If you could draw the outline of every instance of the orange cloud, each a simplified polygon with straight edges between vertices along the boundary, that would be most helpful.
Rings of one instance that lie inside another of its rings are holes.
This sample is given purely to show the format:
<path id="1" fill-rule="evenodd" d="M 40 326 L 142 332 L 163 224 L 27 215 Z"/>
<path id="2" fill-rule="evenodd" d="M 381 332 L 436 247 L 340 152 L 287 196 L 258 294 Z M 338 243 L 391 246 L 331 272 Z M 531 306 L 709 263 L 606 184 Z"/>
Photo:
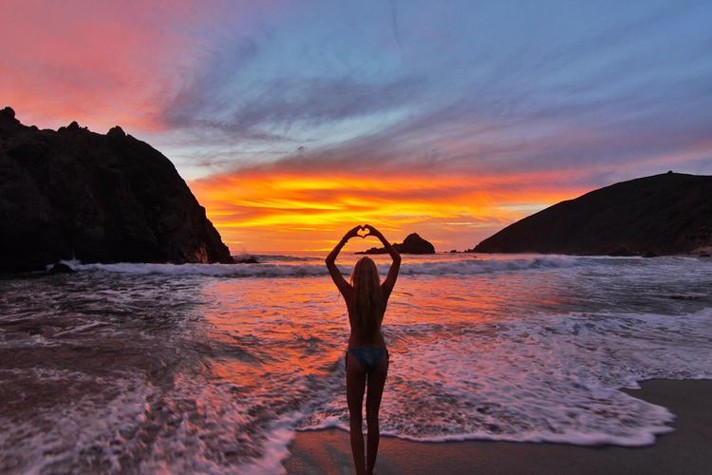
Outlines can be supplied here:
<path id="1" fill-rule="evenodd" d="M 250 251 L 327 250 L 349 228 L 360 223 L 370 223 L 380 228 L 393 241 L 401 241 L 409 232 L 417 232 L 435 244 L 436 248 L 443 251 L 468 248 L 510 223 L 556 202 L 576 196 L 584 190 L 558 185 L 554 187 L 545 184 L 562 179 L 561 174 L 547 173 L 493 176 L 466 176 L 414 174 L 387 175 L 321 172 L 285 172 L 263 169 L 251 169 L 194 181 L 189 184 L 200 202 L 207 208 L 209 216 L 233 252 Z M 357 242 L 357 250 L 375 245 L 374 241 Z"/>

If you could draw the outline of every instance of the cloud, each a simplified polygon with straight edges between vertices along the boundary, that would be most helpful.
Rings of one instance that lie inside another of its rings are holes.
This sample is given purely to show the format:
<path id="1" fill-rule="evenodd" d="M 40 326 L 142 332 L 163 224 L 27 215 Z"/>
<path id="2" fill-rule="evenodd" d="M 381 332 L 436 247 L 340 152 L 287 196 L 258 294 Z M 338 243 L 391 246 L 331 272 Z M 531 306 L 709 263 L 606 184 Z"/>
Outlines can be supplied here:
<path id="1" fill-rule="evenodd" d="M 218 2 L 199 2 L 184 0 L 147 5 L 142 2 L 47 2 L 11 0 L 3 3 L 3 13 L 0 17 L 0 89 L 4 100 L 10 102 L 20 117 L 53 127 L 75 120 L 100 130 L 118 123 L 130 130 L 157 131 L 162 127 L 158 116 L 166 96 L 170 96 L 202 61 L 205 46 L 199 32 L 220 17 L 226 6 Z M 241 19 L 249 21 L 251 11 L 243 6 Z"/>
<path id="2" fill-rule="evenodd" d="M 528 173 L 501 175 L 451 175 L 432 170 L 428 173 L 412 169 L 394 173 L 374 166 L 370 171 L 354 172 L 348 169 L 318 168 L 296 168 L 284 162 L 199 179 L 190 183 L 192 190 L 209 211 L 209 216 L 233 251 L 245 247 L 251 250 L 295 250 L 297 245 L 311 250 L 326 249 L 339 233 L 357 223 L 372 223 L 401 238 L 416 230 L 441 248 L 468 248 L 512 221 L 531 211 L 586 191 L 579 186 L 574 172 L 569 183 L 561 183 L 567 176 L 561 173 Z M 283 236 L 273 233 L 278 229 L 286 232 Z"/>
<path id="3" fill-rule="evenodd" d="M 398 42 L 398 68 L 386 67 L 383 75 L 362 72 L 356 63 L 325 70 L 319 63 L 299 65 L 293 59 L 274 67 L 276 37 L 270 35 L 240 40 L 213 57 L 205 75 L 187 88 L 182 99 L 170 104 L 164 113 L 168 123 L 193 128 L 195 134 L 209 134 L 213 143 L 222 143 L 225 169 L 231 168 L 229 151 L 238 143 L 260 143 L 234 153 L 233 169 L 280 161 L 280 167 L 363 170 L 376 164 L 396 171 L 407 166 L 425 171 L 436 167 L 456 172 L 506 173 L 510 168 L 539 170 L 642 163 L 652 154 L 683 152 L 704 140 L 712 121 L 712 111 L 707 100 L 712 67 L 704 48 L 711 35 L 703 32 L 700 38 L 679 37 L 680 29 L 699 31 L 698 10 L 667 5 L 637 15 L 624 11 L 615 19 L 582 13 L 571 14 L 580 21 L 591 21 L 582 32 L 553 16 L 548 20 L 553 32 L 534 31 L 531 22 L 522 21 L 522 14 L 505 27 L 498 50 L 488 42 L 479 42 L 471 10 L 458 11 L 459 21 L 438 12 L 415 30 L 413 9 L 398 8 Z M 435 50 L 417 37 L 429 28 L 440 33 L 451 28 L 455 39 Z M 393 35 L 393 8 L 380 12 Z M 480 15 L 501 16 L 498 10 L 488 7 Z M 254 70 L 264 71 L 259 81 L 254 81 Z M 302 144 L 308 144 L 308 153 L 295 151 Z M 316 50 L 328 55 L 330 44 Z M 522 29 L 520 38 L 510 37 Z M 527 34 L 531 44 L 521 41 Z"/>
<path id="4" fill-rule="evenodd" d="M 423 228 L 445 246 L 470 247 L 488 231 L 542 207 L 611 182 L 668 170 L 712 173 L 712 142 L 712 55 L 711 6 L 706 2 L 583 3 L 451 2 L 448 7 L 410 2 L 195 2 L 184 0 L 147 8 L 137 1 L 120 4 L 11 2 L 0 20 L 0 91 L 21 119 L 55 127 L 76 120 L 100 131 L 118 123 L 155 145 L 174 161 L 232 244 L 289 246 L 290 242 L 321 249 L 349 219 L 378 220 L 396 232 Z"/>
<path id="5" fill-rule="evenodd" d="M 184 12 L 180 5 L 174 10 L 156 12 L 156 17 L 149 18 L 137 12 L 139 4 L 114 4 L 47 2 L 18 2 L 4 5 L 4 13 L 0 18 L 1 37 L 0 46 L 0 89 L 5 97 L 10 100 L 20 116 L 55 124 L 77 119 L 83 122 L 101 123 L 104 127 L 120 122 L 132 127 L 151 128 L 151 120 L 141 103 L 160 91 L 165 75 L 161 64 L 164 57 L 175 57 L 174 50 L 185 48 L 183 41 L 172 34 L 167 24 L 172 20 L 179 21 Z M 168 21 L 156 21 L 164 14 L 168 17 Z"/>
<path id="6" fill-rule="evenodd" d="M 297 126 L 317 127 L 322 124 L 376 114 L 406 105 L 413 82 L 406 79 L 380 84 L 370 84 L 346 77 L 336 78 L 317 78 L 305 81 L 282 78 L 264 81 L 258 90 L 248 91 L 249 95 L 236 100 L 237 104 L 225 105 L 222 111 L 209 118 L 215 101 L 209 90 L 199 85 L 182 92 L 177 101 L 168 105 L 163 115 L 166 125 L 173 127 L 192 127 L 198 129 L 216 129 L 226 132 L 239 134 L 233 139 L 288 140 L 287 136 Z"/>
<path id="7" fill-rule="evenodd" d="M 366 117 L 372 117 L 408 106 L 418 87 L 418 79 L 410 77 L 388 78 L 382 79 L 360 78 L 356 75 L 301 77 L 295 71 L 294 76 L 264 77 L 257 83 L 237 82 L 243 86 L 227 102 L 221 98 L 231 95 L 224 90 L 235 88 L 234 82 L 238 71 L 258 56 L 256 45 L 250 41 L 249 54 L 223 52 L 210 60 L 205 73 L 183 89 L 167 104 L 162 113 L 162 119 L 166 126 L 197 131 L 212 130 L 225 133 L 223 141 L 255 140 L 272 142 L 321 140 L 319 133 L 321 127 Z M 214 67 L 210 65 L 226 64 L 225 55 L 240 58 L 229 66 Z"/>

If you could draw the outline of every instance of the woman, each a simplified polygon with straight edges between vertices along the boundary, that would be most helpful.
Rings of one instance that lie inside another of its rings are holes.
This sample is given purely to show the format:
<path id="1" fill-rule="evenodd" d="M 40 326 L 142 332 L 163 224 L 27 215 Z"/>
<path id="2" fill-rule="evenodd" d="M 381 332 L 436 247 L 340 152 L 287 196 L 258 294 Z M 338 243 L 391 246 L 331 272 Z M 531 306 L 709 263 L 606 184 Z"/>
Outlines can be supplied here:
<path id="1" fill-rule="evenodd" d="M 354 227 L 345 235 L 326 258 L 326 265 L 334 282 L 345 300 L 348 312 L 351 331 L 346 356 L 346 378 L 347 400 L 350 417 L 350 441 L 357 474 L 373 474 L 380 437 L 378 419 L 379 409 L 388 369 L 388 353 L 381 329 L 381 324 L 388 299 L 394 287 L 399 271 L 401 259 L 399 254 L 378 230 L 369 225 Z M 374 236 L 382 242 L 393 261 L 386 278 L 381 285 L 376 264 L 368 257 L 363 257 L 356 263 L 351 278 L 351 285 L 345 280 L 335 263 L 337 256 L 349 239 L 358 236 L 364 238 L 370 235 Z M 362 412 L 363 398 L 366 387 L 367 446 L 367 465 L 364 454 L 364 442 L 362 432 Z M 365 234 L 358 233 L 365 229 Z"/>

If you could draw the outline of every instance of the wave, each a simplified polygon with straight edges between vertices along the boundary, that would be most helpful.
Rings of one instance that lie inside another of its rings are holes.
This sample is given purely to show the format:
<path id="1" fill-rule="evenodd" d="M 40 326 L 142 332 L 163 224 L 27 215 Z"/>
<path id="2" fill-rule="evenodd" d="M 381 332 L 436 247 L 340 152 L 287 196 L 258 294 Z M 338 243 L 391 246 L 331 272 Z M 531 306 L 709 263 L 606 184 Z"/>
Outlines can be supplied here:
<path id="1" fill-rule="evenodd" d="M 68 263 L 74 270 L 82 272 L 103 272 L 142 275 L 173 275 L 177 276 L 190 275 L 225 277 L 305 277 L 326 275 L 327 272 L 323 265 L 299 265 L 261 264 L 171 264 L 141 263 L 91 264 L 84 264 Z"/>
<path id="2" fill-rule="evenodd" d="M 656 436 L 674 430 L 669 425 L 674 418 L 669 409 L 635 398 L 620 389 L 639 389 L 639 381 L 650 379 L 707 379 L 711 377 L 712 339 L 712 307 L 685 315 L 585 313 L 533 316 L 525 320 L 490 324 L 492 332 L 474 328 L 462 328 L 455 332 L 433 323 L 392 329 L 391 340 L 406 339 L 400 332 L 406 332 L 410 341 L 429 341 L 415 348 L 392 345 L 392 363 L 382 405 L 381 433 L 407 440 L 435 442 L 466 440 L 486 440 L 520 442 L 546 442 L 588 445 L 644 446 L 654 443 Z M 329 428 L 348 429 L 347 411 L 343 401 L 331 401 L 303 419 L 297 429 L 302 431 Z"/>
<path id="3" fill-rule="evenodd" d="M 273 262 L 312 262 L 316 261 L 323 262 L 324 258 L 323 257 L 307 256 L 281 255 L 283 254 L 256 254 L 255 256 L 260 263 Z M 235 257 L 242 257 L 240 256 L 232 256 Z"/>
<path id="4" fill-rule="evenodd" d="M 147 263 L 83 264 L 76 261 L 65 261 L 69 266 L 80 272 L 106 272 L 142 275 L 154 274 L 173 275 L 200 275 L 205 276 L 247 278 L 313 277 L 329 275 L 320 258 L 289 256 L 257 256 L 266 259 L 256 264 L 169 264 Z M 440 259 L 436 257 L 428 261 L 405 262 L 401 268 L 401 275 L 419 276 L 474 275 L 513 271 L 539 270 L 574 267 L 580 264 L 579 258 L 563 256 L 541 256 L 535 257 L 489 260 L 471 258 L 467 259 Z M 345 275 L 350 275 L 350 268 L 340 264 L 340 268 Z M 378 265 L 380 273 L 385 274 L 389 265 Z M 308 263 L 316 259 L 319 263 Z"/>
<path id="5" fill-rule="evenodd" d="M 401 269 L 401 274 L 408 275 L 469 275 L 488 274 L 498 272 L 566 268 L 576 266 L 579 262 L 576 258 L 564 256 L 542 256 L 538 257 L 516 258 L 493 260 L 468 259 L 456 260 L 446 260 L 404 265 Z"/>

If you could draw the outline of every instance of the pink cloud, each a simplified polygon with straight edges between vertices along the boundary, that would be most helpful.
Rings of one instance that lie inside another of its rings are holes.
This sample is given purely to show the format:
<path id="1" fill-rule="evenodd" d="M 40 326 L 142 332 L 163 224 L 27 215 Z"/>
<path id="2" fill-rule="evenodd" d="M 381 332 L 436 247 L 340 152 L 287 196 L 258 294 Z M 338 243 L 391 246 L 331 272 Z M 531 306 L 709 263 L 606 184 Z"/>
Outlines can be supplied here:
<path id="1" fill-rule="evenodd" d="M 43 2 L 31 1 L 5 1 L 0 19 L 0 80 L 1 102 L 14 108 L 23 122 L 36 123 L 43 127 L 55 127 L 75 120 L 100 131 L 116 124 L 132 129 L 149 130 L 162 129 L 161 110 L 165 103 L 200 66 L 207 47 L 200 35 L 212 23 L 224 20 L 227 3 L 191 1 L 153 2 L 148 6 L 142 2 Z M 242 8 L 232 21 L 238 24 L 249 19 L 249 12 Z"/>

